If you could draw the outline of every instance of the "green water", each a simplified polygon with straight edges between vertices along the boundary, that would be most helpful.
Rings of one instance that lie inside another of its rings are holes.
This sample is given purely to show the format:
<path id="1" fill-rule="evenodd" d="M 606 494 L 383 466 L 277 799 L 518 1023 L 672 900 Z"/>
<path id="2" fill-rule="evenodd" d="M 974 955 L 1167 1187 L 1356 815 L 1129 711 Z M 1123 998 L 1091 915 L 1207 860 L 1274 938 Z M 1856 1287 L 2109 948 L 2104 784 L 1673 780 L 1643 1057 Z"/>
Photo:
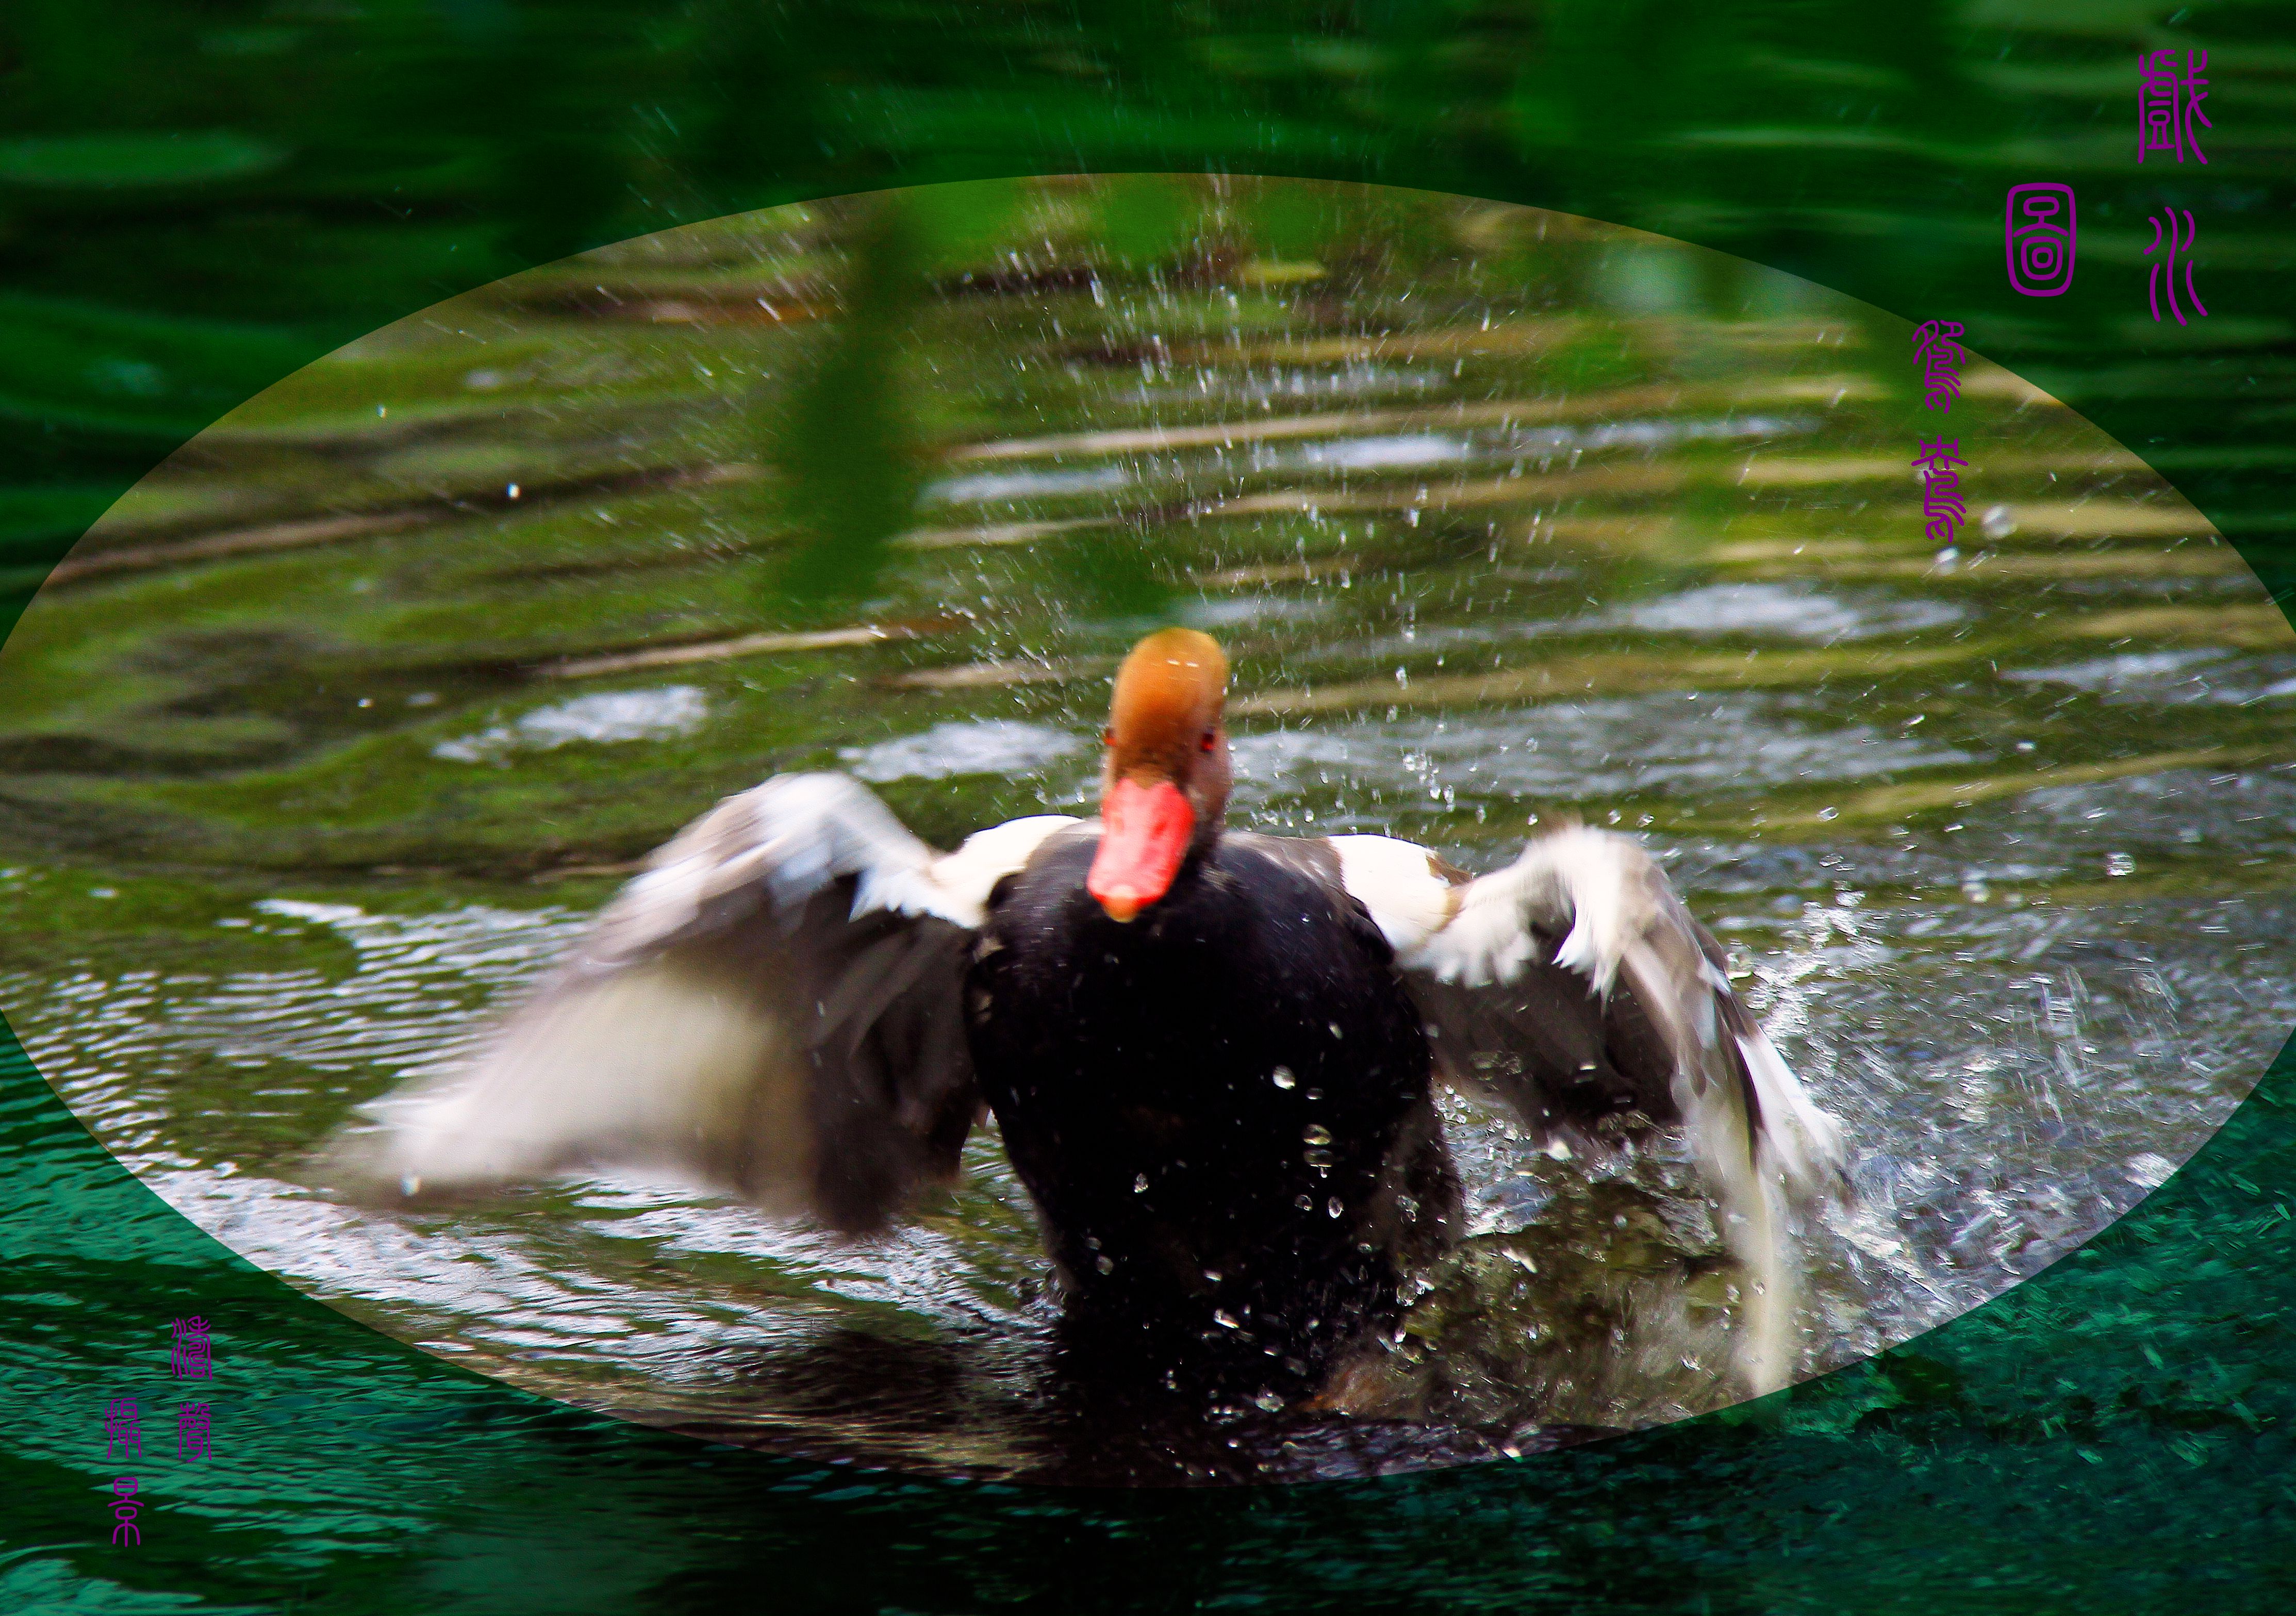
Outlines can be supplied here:
<path id="1" fill-rule="evenodd" d="M 1203 1459 L 1192 1411 L 1113 1464 L 1047 1376 L 1048 1276 L 1026 1200 L 988 1133 L 970 1151 L 971 1185 L 893 1238 L 853 1246 L 666 1185 L 579 1181 L 452 1213 L 359 1213 L 309 1190 L 308 1153 L 361 1103 L 442 1056 L 567 943 L 619 872 L 719 796 L 783 769 L 849 768 L 940 843 L 1019 812 L 1091 809 L 1095 731 L 1114 659 L 1146 626 L 1179 619 L 1218 632 L 1235 659 L 1237 823 L 1283 833 L 1393 832 L 1483 867 L 1570 814 L 1645 833 L 1737 958 L 1748 995 L 1856 1143 L 1857 1204 L 1810 1222 L 1804 1374 L 1852 1361 L 1952 1316 L 2080 1243 L 2167 1177 L 2249 1090 L 2295 1006 L 2284 863 L 2296 833 L 2296 643 L 2238 555 L 2156 474 L 2031 383 L 1980 362 L 1949 420 L 1967 456 L 1971 524 L 1950 546 L 1925 536 L 1910 447 L 1943 430 L 1922 406 L 1905 322 L 1744 261 L 1533 209 L 1324 185 L 1160 180 L 964 187 L 758 214 L 611 247 L 435 307 L 304 370 L 202 433 L 106 517 L 48 585 L 8 644 L 7 1013 L 44 1074 L 108 1147 L 196 1224 L 310 1294 L 455 1363 L 583 1406 L 750 1445 L 1001 1476 L 1348 1474 L 1489 1455 L 1555 1427 L 1633 1428 L 1728 1404 L 1733 1279 L 1687 1165 L 1660 1151 L 1620 1172 L 1548 1160 L 1462 1102 L 1449 1119 L 1470 1176 L 1470 1243 L 1426 1275 L 1408 1328 L 1343 1419 L 1295 1411 Z M 1136 257 L 1112 243 L 1147 217 L 1165 233 Z"/>
<path id="2" fill-rule="evenodd" d="M 10 847 L 10 1022 L 102 1136 L 195 1218 L 338 1306 L 448 1328 L 534 1384 L 615 1356 L 583 1344 L 583 1299 L 494 1282 L 509 1325 L 490 1340 L 477 1282 L 420 1292 L 425 1260 L 576 1246 L 564 1273 L 611 1275 L 616 1296 L 594 1317 L 634 1329 L 638 1243 L 589 1226 L 680 1224 L 646 1284 L 663 1317 L 761 1339 L 794 1306 L 869 1335 L 955 1334 L 953 1296 L 1027 1277 L 1026 1232 L 991 1173 L 941 1227 L 986 1233 L 903 1292 L 840 1257 L 809 1268 L 707 1210 L 597 1185 L 406 1245 L 342 1241 L 284 1188 L 299 1143 L 538 965 L 612 876 L 693 804 L 789 760 L 990 718 L 1088 734 L 1091 669 L 954 692 L 880 682 L 966 663 L 1082 662 L 1120 650 L 1128 619 L 1268 598 L 1323 613 L 1218 624 L 1265 707 L 1254 733 L 1341 737 L 1327 762 L 1304 739 L 1277 742 L 1254 815 L 1362 816 L 1488 858 L 1521 819 L 1574 803 L 1679 848 L 1673 864 L 1813 1084 L 1849 1115 L 1862 1184 L 1903 1253 L 1815 1231 L 1814 1363 L 1944 1316 L 2125 1205 L 2258 1076 L 2289 1016 L 2275 713 L 2285 631 L 2141 472 L 2109 467 L 2049 406 L 1974 397 L 1954 412 L 2004 450 L 2087 456 L 2086 496 L 2030 465 L 1988 492 L 2016 527 L 1964 552 L 2102 569 L 1932 577 L 1886 526 L 1910 481 L 1800 485 L 1770 506 L 1705 480 L 1408 513 L 1365 507 L 1193 519 L 1144 497 L 1491 478 L 1493 460 L 1385 471 L 1234 463 L 1136 470 L 1135 482 L 926 509 L 939 529 L 1120 516 L 1147 546 L 1086 548 L 1093 533 L 911 553 L 884 530 L 890 499 L 854 498 L 801 569 L 769 477 L 644 486 L 668 468 L 874 455 L 885 490 L 972 473 L 892 452 L 1250 415 L 1539 397 L 1547 375 L 1520 357 L 1423 390 L 1344 393 L 1343 357 L 1266 363 L 1233 392 L 1119 403 L 1115 360 L 1186 385 L 1198 356 L 1108 355 L 1066 398 L 1054 362 L 1003 384 L 988 365 L 823 431 L 882 373 L 865 343 L 723 390 L 713 417 L 688 339 L 743 349 L 723 326 L 627 324 L 576 299 L 514 313 L 570 368 L 465 387 L 475 361 L 429 332 L 441 371 L 299 403 L 87 550 L 463 501 L 426 530 L 93 574 L 42 601 L 92 629 L 80 661 L 58 640 L 10 644 L 0 833 Z M 878 185 L 1027 172 L 1321 173 L 1533 201 L 1730 248 L 1916 317 L 1957 316 L 1982 351 L 2099 423 L 2197 504 L 2284 587 L 2288 420 L 2286 11 L 2278 7 L 123 7 L 101 28 L 32 0 L 0 19 L 0 540 L 20 588 L 193 433 L 308 358 L 508 271 L 686 220 Z M 746 1381 L 735 1362 L 701 1399 L 795 1422 L 801 1442 L 906 1447 L 885 1477 L 698 1448 L 522 1399 L 403 1349 L 237 1265 L 114 1168 L 30 1070 L 11 1068 L 7 1112 L 8 1544 L 0 1587 L 13 1608 L 337 1610 L 795 1608 L 2275 1609 L 2268 1570 L 2285 1535 L 2284 1067 L 2206 1152 L 2116 1229 L 2030 1284 L 1876 1363 L 1734 1415 L 1510 1464 L 1183 1498 L 904 1481 L 920 1465 L 1043 1453 L 999 1389 L 1027 1385 L 1027 1318 L 1003 1338 L 963 1455 L 868 1390 L 927 1385 L 949 1356 L 845 1350 L 837 1382 Z M 1880 456 L 1920 419 L 1897 365 L 1903 328 L 1860 311 L 1864 348 L 1751 358 L 1712 329 L 1802 317 L 1721 260 L 1523 283 L 1516 312 L 1670 326 L 1704 345 L 1697 381 L 1867 374 L 1886 390 L 1767 442 L 1622 444 L 1585 456 Z M 132 1387 L 165 1408 L 165 1319 L 200 1308 L 233 1377 L 206 1470 L 153 1464 L 164 1527 L 134 1559 L 90 1526 L 112 1469 L 94 1410 Z M 1622 619 L 1469 652 L 1435 630 L 1653 607 L 1710 584 L 1804 587 L 1859 614 L 1906 598 L 1969 614 L 1829 646 L 1785 635 L 1710 638 Z M 1473 1261 L 1432 1292 L 1424 1317 L 1464 1372 L 1403 1411 L 1452 1431 L 1508 1419 L 1476 1396 L 1600 1391 L 1568 1356 L 1489 1365 L 1449 1301 L 1490 1295 Z M 2169 43 L 2210 48 L 2218 127 L 2208 168 L 2129 162 L 2131 57 Z M 2079 185 L 2086 258 L 2073 294 L 2044 308 L 2003 291 L 1994 215 L 2002 187 L 2033 177 Z M 755 631 L 890 621 L 921 602 L 918 640 L 557 683 L 537 664 Z M 1441 279 L 1411 236 L 1390 272 L 1349 275 L 1313 221 L 1244 218 L 1230 271 L 1257 259 L 1336 273 L 1228 285 L 1304 330 L 1316 289 Z M 2143 314 L 2144 218 L 2165 201 L 2201 220 L 2201 286 L 2215 312 L 2183 331 Z M 1068 782 L 1055 753 L 1004 789 L 978 775 L 883 782 L 928 833 L 947 839 Z M 887 320 L 997 326 L 979 351 L 1086 316 L 1075 287 L 882 305 Z M 704 718 L 649 739 L 529 745 L 603 716 L 519 721 L 591 693 L 697 693 Z M 1136 276 L 1187 258 L 1185 209 L 1153 195 L 1078 227 Z M 995 269 L 1006 212 L 919 220 L 906 250 L 926 286 Z M 2146 501 L 2183 526 L 2053 533 L 2019 508 Z M 1571 349 L 1573 397 L 1595 398 L 1690 356 Z M 1483 789 L 1481 737 L 1532 734 L 1560 767 Z M 1549 692 L 1438 682 L 1564 664 L 1586 734 Z M 397 463 L 361 403 L 443 412 L 430 444 L 402 439 Z M 1152 313 L 1168 337 L 1226 329 L 1202 285 Z M 652 501 L 625 552 L 578 513 Z M 1603 419 L 1719 420 L 1729 406 L 1636 402 Z M 553 519 L 570 568 L 545 578 L 488 578 L 541 554 Z M 1344 586 L 1327 572 L 1380 527 L 1392 545 Z M 2103 685 L 1997 678 L 2111 659 Z M 1755 651 L 1775 682 L 1724 688 L 1718 670 Z M 1644 1247 L 1659 1267 L 1698 1244 L 1694 1220 Z M 1489 291 L 1469 288 L 1431 326 L 1476 324 Z M 1669 695 L 1726 701 L 1710 724 L 1669 714 Z M 445 554 L 463 558 L 465 587 L 428 597 Z M 593 1385 L 578 1397 L 629 1407 L 647 1382 Z M 2047 763 L 2114 769 L 2027 791 Z"/>

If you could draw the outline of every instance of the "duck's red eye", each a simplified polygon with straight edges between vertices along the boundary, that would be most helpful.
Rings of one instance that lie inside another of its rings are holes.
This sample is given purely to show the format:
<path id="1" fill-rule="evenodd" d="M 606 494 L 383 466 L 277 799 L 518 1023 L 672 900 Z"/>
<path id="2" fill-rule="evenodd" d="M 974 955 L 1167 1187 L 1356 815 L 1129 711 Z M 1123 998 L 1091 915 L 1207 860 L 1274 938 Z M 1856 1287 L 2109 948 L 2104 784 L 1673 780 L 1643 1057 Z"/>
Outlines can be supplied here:
<path id="1" fill-rule="evenodd" d="M 1213 750 L 1216 742 L 1216 731 L 1207 730 L 1202 735 L 1200 744 L 1200 750 L 1208 753 Z"/>
<path id="2" fill-rule="evenodd" d="M 1114 730 L 1112 726 L 1104 731 L 1103 739 L 1104 745 L 1114 746 L 1116 740 Z"/>

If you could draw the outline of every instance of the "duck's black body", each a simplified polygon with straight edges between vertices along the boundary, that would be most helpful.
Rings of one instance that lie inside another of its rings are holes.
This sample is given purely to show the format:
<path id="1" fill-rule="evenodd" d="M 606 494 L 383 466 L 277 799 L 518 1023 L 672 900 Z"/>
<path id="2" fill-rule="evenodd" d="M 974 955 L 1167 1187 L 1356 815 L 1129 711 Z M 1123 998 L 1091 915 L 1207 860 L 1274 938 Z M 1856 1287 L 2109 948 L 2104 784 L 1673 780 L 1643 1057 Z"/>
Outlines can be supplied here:
<path id="1" fill-rule="evenodd" d="M 1099 837 L 1082 827 L 1055 838 L 996 893 L 969 974 L 970 1041 L 979 1083 L 999 1123 L 1007 1152 L 1042 1211 L 1074 1317 L 1163 1336 L 1178 1333 L 1303 1374 L 1316 1371 L 1338 1343 L 1394 1320 L 1398 1259 L 1439 1239 L 1456 1197 L 1431 1103 L 1429 1045 L 1385 939 L 1359 906 L 1312 868 L 1313 844 L 1228 833 L 1192 854 L 1160 903 L 1129 923 L 1111 920 L 1084 886 Z"/>

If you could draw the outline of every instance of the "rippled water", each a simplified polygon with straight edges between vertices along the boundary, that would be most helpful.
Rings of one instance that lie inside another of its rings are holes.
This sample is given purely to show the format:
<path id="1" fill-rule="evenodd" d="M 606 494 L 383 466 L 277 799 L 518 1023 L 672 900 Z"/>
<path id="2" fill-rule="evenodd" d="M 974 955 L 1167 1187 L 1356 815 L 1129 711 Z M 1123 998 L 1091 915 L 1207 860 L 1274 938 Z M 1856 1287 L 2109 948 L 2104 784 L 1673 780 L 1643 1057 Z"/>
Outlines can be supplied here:
<path id="1" fill-rule="evenodd" d="M 125 503 L 44 595 L 0 660 L 4 1010 L 49 1080 L 113 1152 L 201 1226 L 328 1303 L 455 1361 L 583 1405 L 757 1445 L 1000 1473 L 1158 1480 L 1339 1473 L 1451 1460 L 1662 1420 L 1728 1401 L 1728 1276 L 1685 1164 L 1661 1150 L 1603 1174 L 1528 1152 L 1500 1119 L 1448 1101 L 1472 1237 L 1426 1276 L 1405 1335 L 1337 1413 L 1107 1408 L 1061 1368 L 1029 1204 L 985 1128 L 962 1190 L 891 1236 L 850 1244 L 676 1185 L 611 1177 L 533 1187 L 488 1204 L 391 1215 L 340 1206 L 305 1185 L 305 1156 L 352 1108 L 435 1062 L 565 946 L 629 862 L 721 794 L 790 767 L 847 767 L 943 844 L 996 817 L 1088 802 L 1107 672 L 1143 627 L 1177 619 L 1218 633 L 1237 664 L 1235 822 L 1277 832 L 1392 831 L 1482 868 L 1565 814 L 1644 834 L 1739 963 L 1741 988 L 1854 1143 L 1856 1202 L 1811 1221 L 1805 1371 L 1841 1363 L 1952 1316 L 2073 1246 L 2164 1179 L 2248 1089 L 2296 1013 L 2296 922 L 2278 874 L 2296 847 L 2296 641 L 2240 562 L 2163 482 L 2043 394 L 1980 365 L 1953 421 L 1971 455 L 1972 524 L 1948 549 L 1923 538 L 1909 448 L 1923 418 L 1901 322 L 1729 260 L 1744 308 L 1611 315 L 1601 266 L 1685 249 L 1578 224 L 1548 249 L 1581 290 L 1513 300 L 1467 248 L 1541 217 L 1461 207 L 1453 246 L 1375 269 L 1057 278 L 929 301 L 906 353 L 936 469 L 882 570 L 808 620 L 771 621 L 777 578 L 812 520 L 782 426 L 832 323 L 575 315 L 512 283 L 376 334 L 228 418 Z M 834 209 L 700 226 L 537 274 L 640 292 L 669 272 L 777 288 L 840 273 Z"/>

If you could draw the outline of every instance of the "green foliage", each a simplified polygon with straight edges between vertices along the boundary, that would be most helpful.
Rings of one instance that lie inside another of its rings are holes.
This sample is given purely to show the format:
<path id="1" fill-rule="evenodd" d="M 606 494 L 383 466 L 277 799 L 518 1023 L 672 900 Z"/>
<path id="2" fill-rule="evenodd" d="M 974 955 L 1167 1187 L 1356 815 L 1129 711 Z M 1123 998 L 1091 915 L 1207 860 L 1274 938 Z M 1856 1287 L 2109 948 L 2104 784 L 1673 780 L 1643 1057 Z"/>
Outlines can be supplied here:
<path id="1" fill-rule="evenodd" d="M 888 193 L 856 202 L 848 218 L 849 259 L 837 314 L 811 373 L 793 388 L 787 422 L 768 450 L 788 472 L 792 516 L 809 532 L 774 584 L 800 615 L 829 606 L 846 609 L 869 591 L 893 537 L 908 525 L 922 480 L 920 447 L 907 399 L 919 381 L 910 360 L 916 312 L 925 291 L 923 242 L 933 241 L 953 253 L 964 244 L 947 230 L 946 219 L 964 216 L 963 199 L 941 199 L 939 209 L 918 217 L 906 194 Z"/>

